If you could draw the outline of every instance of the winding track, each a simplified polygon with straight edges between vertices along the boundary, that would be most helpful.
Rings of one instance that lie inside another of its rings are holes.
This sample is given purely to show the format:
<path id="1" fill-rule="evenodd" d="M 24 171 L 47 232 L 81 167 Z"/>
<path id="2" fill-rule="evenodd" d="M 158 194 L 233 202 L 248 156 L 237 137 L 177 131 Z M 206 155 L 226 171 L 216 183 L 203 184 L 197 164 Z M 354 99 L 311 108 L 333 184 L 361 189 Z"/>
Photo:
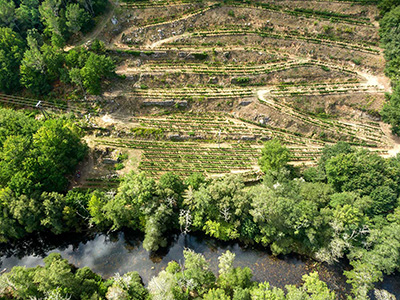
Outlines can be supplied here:
<path id="1" fill-rule="evenodd" d="M 387 153 L 381 155 L 395 155 L 400 152 L 400 140 L 393 137 L 385 124 L 381 123 L 380 126 L 364 124 L 353 120 L 337 120 L 338 127 L 330 128 L 323 121 L 311 116 L 302 114 L 283 103 L 279 103 L 279 110 L 284 114 L 294 119 L 298 118 L 305 122 L 309 122 L 313 124 L 317 124 L 329 131 L 333 131 L 342 130 L 339 126 L 345 127 L 344 132 L 351 132 L 360 134 L 361 139 L 368 141 L 369 134 L 382 142 L 374 150 Z M 365 92 L 371 94 L 380 94 L 391 91 L 390 82 L 383 74 L 373 74 L 370 70 L 363 69 L 350 62 L 343 62 L 340 64 L 333 61 L 328 62 L 286 53 L 293 67 L 306 63 L 323 65 L 332 69 L 343 70 L 347 70 L 355 73 L 361 82 L 351 84 L 351 89 L 347 88 L 349 84 L 341 86 L 346 88 L 347 93 Z M 150 42 L 140 46 L 139 51 L 158 50 L 162 51 L 175 50 L 186 50 L 195 52 L 202 51 L 210 51 L 214 48 L 208 47 L 203 47 L 197 48 L 189 46 L 179 47 L 167 45 L 182 39 L 189 38 L 194 34 L 187 32 L 181 34 Z M 156 24 L 151 24 L 140 27 L 133 27 L 126 30 L 113 39 L 109 46 L 110 49 L 124 50 L 133 49 L 128 45 L 124 44 L 121 40 L 123 35 L 127 35 L 138 30 L 153 27 L 155 28 L 196 17 L 211 9 L 214 2 L 209 2 L 208 7 L 200 11 L 185 15 L 179 18 Z M 143 74 L 160 75 L 185 70 L 185 73 L 190 73 L 190 67 L 175 65 L 163 67 L 156 66 L 154 70 L 146 64 L 139 67 L 126 68 L 125 66 L 120 66 L 116 73 L 128 75 Z M 268 95 L 276 93 L 277 87 L 273 85 L 269 86 L 255 87 L 250 88 L 255 97 L 273 109 L 276 109 L 277 105 Z M 320 43 L 328 45 L 344 47 L 350 49 L 358 47 L 357 51 L 369 53 L 382 57 L 382 49 L 372 47 L 375 52 L 372 52 L 362 45 L 321 39 Z M 310 87 L 304 86 L 293 86 L 286 89 L 286 93 L 299 92 L 305 93 L 308 95 L 318 95 L 318 93 Z M 233 45 L 222 48 L 220 47 L 214 47 L 219 51 L 229 49 L 229 51 L 240 50 L 246 50 L 248 47 Z M 339 82 L 326 87 L 326 91 L 339 94 L 341 85 Z M 229 34 L 228 32 L 215 34 L 211 31 L 197 32 L 202 35 L 216 36 Z M 157 95 L 157 90 L 151 89 L 140 93 L 148 93 L 150 98 Z M 229 88 L 224 87 L 219 92 L 224 96 L 224 89 L 228 94 Z M 297 36 L 291 36 L 287 34 L 281 35 L 296 40 Z M 174 92 L 172 88 L 168 97 L 174 97 Z M 134 96 L 134 94 L 122 93 L 127 96 Z M 308 43 L 308 41 L 301 39 L 302 42 Z M 119 93 L 114 92 L 109 93 L 116 95 Z M 308 147 L 314 147 L 311 142 Z M 372 25 L 377 26 L 376 21 Z M 208 69 L 204 69 L 205 74 Z"/>

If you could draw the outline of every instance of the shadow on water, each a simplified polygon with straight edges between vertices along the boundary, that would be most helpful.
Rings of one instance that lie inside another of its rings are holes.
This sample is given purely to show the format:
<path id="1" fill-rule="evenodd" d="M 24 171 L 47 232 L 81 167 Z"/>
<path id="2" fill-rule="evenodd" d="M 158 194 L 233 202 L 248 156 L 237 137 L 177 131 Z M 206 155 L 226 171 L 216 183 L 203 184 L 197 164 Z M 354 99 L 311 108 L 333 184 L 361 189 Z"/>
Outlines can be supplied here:
<path id="1" fill-rule="evenodd" d="M 400 272 L 397 272 L 389 276 L 385 276 L 383 281 L 377 284 L 376 287 L 379 289 L 384 289 L 391 293 L 395 295 L 397 299 L 400 299 Z"/>
<path id="2" fill-rule="evenodd" d="M 36 234 L 20 241 L 8 244 L 0 244 L 0 268 L 9 270 L 14 266 L 21 266 L 32 267 L 43 264 L 43 258 L 54 252 L 59 253 L 65 258 L 78 267 L 88 266 L 94 271 L 106 278 L 118 273 L 123 274 L 130 271 L 137 271 L 141 276 L 145 284 L 167 266 L 169 261 L 183 261 L 183 250 L 187 248 L 203 254 L 209 263 L 213 272 L 218 273 L 218 256 L 227 250 L 236 254 L 235 266 L 248 267 L 253 271 L 253 279 L 260 282 L 267 281 L 272 285 L 281 288 L 289 284 L 297 285 L 301 283 L 302 276 L 315 270 L 319 272 L 321 279 L 327 282 L 328 286 L 342 296 L 350 291 L 342 272 L 344 265 L 328 266 L 297 255 L 290 255 L 278 258 L 272 256 L 270 252 L 262 247 L 243 245 L 236 242 L 221 242 L 198 233 L 185 235 L 179 234 L 174 234 L 170 236 L 168 247 L 151 254 L 142 247 L 143 234 L 129 231 L 107 234 L 103 233 L 65 234 L 57 236 L 46 234 Z M 400 290 L 399 284 L 395 284 L 390 279 L 382 282 L 383 287 L 393 293 Z"/>

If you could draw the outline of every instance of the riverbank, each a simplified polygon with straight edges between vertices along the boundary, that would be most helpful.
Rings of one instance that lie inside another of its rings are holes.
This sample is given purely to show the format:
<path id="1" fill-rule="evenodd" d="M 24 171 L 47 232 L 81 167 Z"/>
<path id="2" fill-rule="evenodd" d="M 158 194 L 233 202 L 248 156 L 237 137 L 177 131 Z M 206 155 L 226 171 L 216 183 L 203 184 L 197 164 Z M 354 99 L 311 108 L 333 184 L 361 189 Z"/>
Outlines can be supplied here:
<path id="1" fill-rule="evenodd" d="M 289 255 L 275 258 L 266 248 L 242 245 L 236 242 L 221 242 L 198 233 L 183 235 L 173 235 L 168 247 L 157 253 L 150 253 L 143 248 L 143 235 L 137 232 L 127 231 L 111 234 L 94 233 L 85 235 L 65 234 L 60 236 L 36 235 L 20 241 L 15 245 L 0 245 L 1 269 L 7 268 L 7 272 L 14 266 L 34 267 L 38 265 L 43 265 L 43 258 L 51 253 L 59 253 L 77 267 L 81 268 L 87 266 L 106 279 L 118 273 L 122 274 L 132 271 L 137 271 L 142 278 L 146 286 L 151 278 L 164 269 L 170 261 L 183 261 L 183 250 L 187 248 L 204 255 L 210 265 L 213 272 L 217 275 L 218 258 L 224 251 L 229 250 L 236 255 L 235 266 L 248 267 L 253 271 L 253 280 L 260 282 L 269 282 L 272 286 L 283 288 L 289 284 L 299 285 L 302 280 L 302 276 L 317 270 L 321 279 L 327 283 L 330 288 L 343 298 L 350 290 L 341 271 L 342 266 L 329 266 L 298 255 Z"/>

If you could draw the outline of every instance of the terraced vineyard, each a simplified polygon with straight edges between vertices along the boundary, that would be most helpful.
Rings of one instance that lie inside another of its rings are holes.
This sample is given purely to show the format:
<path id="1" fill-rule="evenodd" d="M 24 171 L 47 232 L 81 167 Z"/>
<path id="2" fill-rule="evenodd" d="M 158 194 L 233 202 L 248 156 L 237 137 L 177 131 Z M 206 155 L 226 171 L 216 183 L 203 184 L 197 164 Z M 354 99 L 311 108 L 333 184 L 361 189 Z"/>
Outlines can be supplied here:
<path id="1" fill-rule="evenodd" d="M 109 112 L 108 117 L 96 120 L 100 126 L 111 128 L 111 135 L 120 137 L 112 139 L 101 134 L 94 138 L 95 144 L 117 149 L 137 149 L 141 152 L 138 168 L 157 177 L 165 171 L 174 171 L 184 176 L 196 170 L 211 175 L 232 172 L 258 172 L 257 160 L 264 141 L 276 137 L 293 150 L 293 165 L 314 164 L 318 158 L 324 145 L 342 140 L 386 155 L 396 144 L 379 117 L 379 112 L 385 100 L 384 93 L 390 90 L 389 80 L 383 74 L 384 60 L 378 44 L 379 39 L 376 18 L 378 11 L 374 5 L 359 2 L 329 1 L 283 0 L 278 2 L 269 0 L 247 1 L 148 1 L 119 3 L 114 17 L 97 37 L 104 41 L 109 52 L 118 63 L 117 72 L 119 76 L 103 96 L 105 109 Z"/>

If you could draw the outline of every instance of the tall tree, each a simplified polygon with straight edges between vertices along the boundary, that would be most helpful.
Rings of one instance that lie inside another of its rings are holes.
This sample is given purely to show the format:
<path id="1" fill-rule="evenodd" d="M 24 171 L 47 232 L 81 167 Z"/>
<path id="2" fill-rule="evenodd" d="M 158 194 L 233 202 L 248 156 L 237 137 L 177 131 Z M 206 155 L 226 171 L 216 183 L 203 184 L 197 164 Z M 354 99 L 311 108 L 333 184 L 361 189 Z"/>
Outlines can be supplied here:
<path id="1" fill-rule="evenodd" d="M 51 89 L 50 80 L 47 73 L 46 66 L 45 58 L 43 54 L 40 49 L 40 45 L 37 37 L 38 35 L 37 31 L 33 30 L 28 33 L 27 41 L 28 45 L 28 50 L 25 51 L 24 55 L 20 69 L 21 74 L 21 78 L 20 80 L 22 84 L 33 92 L 37 94 L 44 94 Z"/>
<path id="2" fill-rule="evenodd" d="M 110 57 L 106 57 L 105 55 L 98 55 L 94 53 L 91 53 L 84 66 L 81 70 L 81 74 L 83 81 L 83 85 L 86 89 L 88 93 L 93 94 L 99 94 L 101 89 L 101 79 L 105 77 L 110 76 L 114 71 L 115 66 Z"/>
<path id="3" fill-rule="evenodd" d="M 42 21 L 45 26 L 45 33 L 49 35 L 52 39 L 53 44 L 59 47 L 63 46 L 64 42 L 64 37 L 65 25 L 63 24 L 62 11 L 62 0 L 44 0 L 39 7 L 40 16 Z"/>
<path id="4" fill-rule="evenodd" d="M 20 6 L 16 9 L 16 17 L 18 21 L 18 27 L 20 30 L 21 34 L 24 34 L 28 29 L 39 28 L 42 26 L 40 22 L 39 4 L 39 0 L 23 0 L 20 2 Z"/>
<path id="5" fill-rule="evenodd" d="M 259 162 L 261 169 L 265 174 L 271 171 L 277 171 L 281 169 L 286 166 L 290 159 L 290 154 L 289 150 L 285 147 L 281 145 L 279 141 L 275 139 L 267 141 L 262 149 L 261 159 L 260 157 Z"/>
<path id="6" fill-rule="evenodd" d="M 16 89 L 19 85 L 19 66 L 22 60 L 25 46 L 23 41 L 12 29 L 8 28 L 0 27 L 0 90 L 4 92 L 8 93 Z"/>
<path id="7" fill-rule="evenodd" d="M 69 30 L 72 34 L 75 34 L 85 27 L 90 20 L 90 16 L 83 8 L 82 9 L 78 3 L 71 3 L 67 5 L 65 14 L 66 16 L 66 24 Z"/>
<path id="8" fill-rule="evenodd" d="M 13 0 L 0 0 L 0 26 L 11 27 L 12 29 L 15 25 L 16 18 L 15 13 L 15 4 Z"/>

